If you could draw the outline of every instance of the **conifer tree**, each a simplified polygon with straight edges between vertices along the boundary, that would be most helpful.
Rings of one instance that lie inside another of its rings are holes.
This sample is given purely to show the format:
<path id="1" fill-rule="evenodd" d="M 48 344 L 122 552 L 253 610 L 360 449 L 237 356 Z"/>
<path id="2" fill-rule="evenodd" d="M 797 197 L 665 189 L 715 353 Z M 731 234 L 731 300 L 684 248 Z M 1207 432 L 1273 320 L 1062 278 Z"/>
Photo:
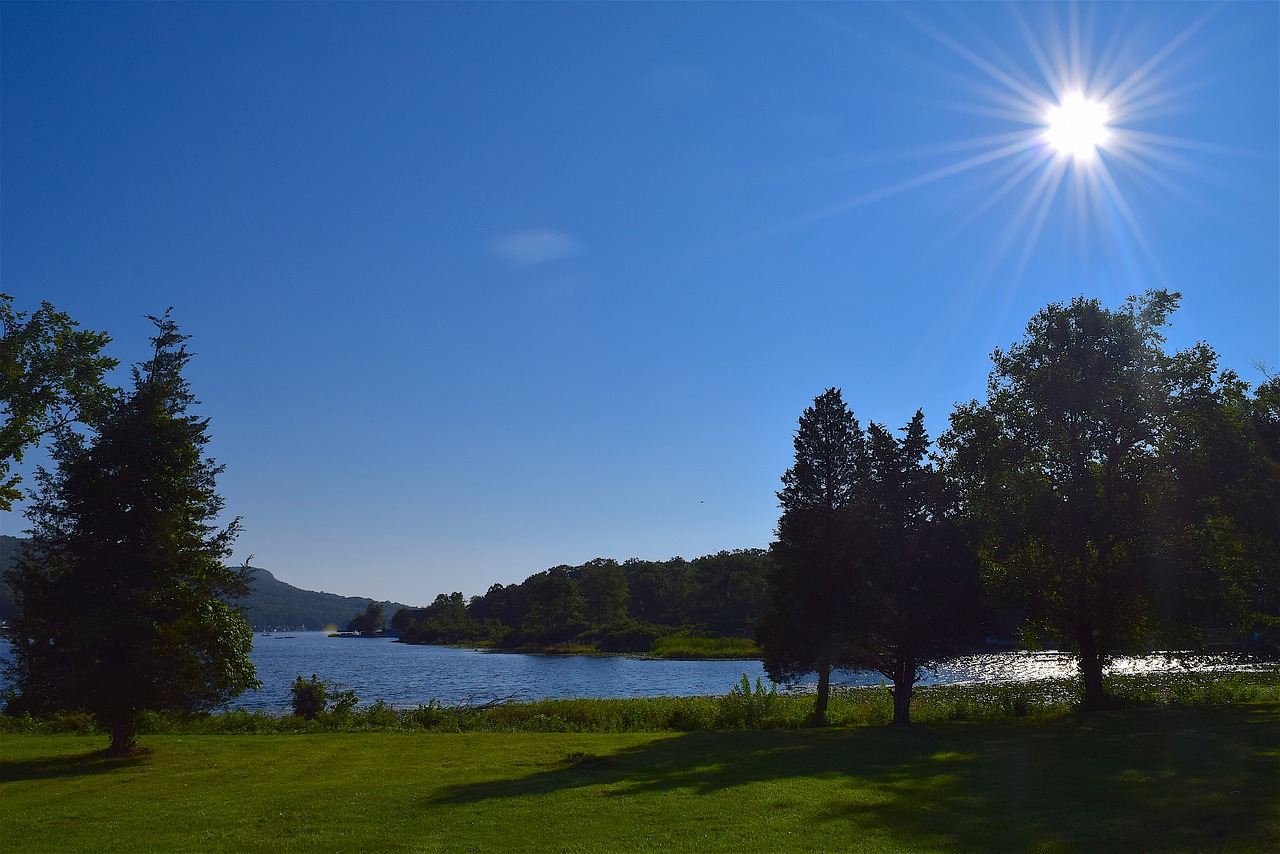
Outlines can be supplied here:
<path id="1" fill-rule="evenodd" d="M 206 456 L 208 421 L 187 411 L 196 401 L 182 373 L 190 357 L 176 323 L 167 315 L 151 319 L 157 327 L 152 358 L 133 369 L 133 390 L 107 409 L 87 437 L 63 429 L 53 448 L 56 469 L 38 473 L 38 491 L 28 512 L 33 540 L 9 576 L 21 612 L 8 634 L 15 648 L 8 711 L 80 710 L 92 713 L 111 736 L 110 754 L 130 754 L 136 745 L 139 716 L 147 710 L 183 712 L 210 710 L 257 683 L 249 656 L 253 633 L 234 600 L 249 592 L 249 569 L 223 566 L 239 527 L 238 518 L 219 528 L 217 519 L 224 505 L 214 481 L 223 468 Z"/>
<path id="2" fill-rule="evenodd" d="M 831 673 L 847 659 L 847 626 L 851 613 L 850 593 L 856 560 L 852 511 L 867 458 L 862 433 L 837 388 L 829 388 L 802 414 L 794 441 L 795 463 L 783 476 L 784 489 L 777 494 L 782 511 L 772 550 L 775 561 L 768 580 L 772 607 L 757 624 L 756 635 L 767 671 L 773 681 L 789 681 L 814 672 L 818 677 L 813 723 L 825 725 Z"/>

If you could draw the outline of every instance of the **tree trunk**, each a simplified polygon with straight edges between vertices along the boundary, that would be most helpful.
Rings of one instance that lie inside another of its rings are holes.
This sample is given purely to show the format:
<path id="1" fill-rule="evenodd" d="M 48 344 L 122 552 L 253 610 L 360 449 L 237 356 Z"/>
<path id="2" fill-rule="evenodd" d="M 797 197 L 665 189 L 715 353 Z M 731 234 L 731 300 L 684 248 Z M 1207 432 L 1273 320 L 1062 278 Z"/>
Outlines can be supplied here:
<path id="1" fill-rule="evenodd" d="M 1088 712 L 1105 708 L 1107 704 L 1102 678 L 1103 660 L 1092 631 L 1085 627 L 1078 632 L 1077 641 L 1080 648 L 1080 670 L 1082 675 L 1084 691 L 1082 709 Z"/>
<path id="2" fill-rule="evenodd" d="M 137 728 L 135 719 L 130 715 L 121 715 L 110 721 L 110 731 L 111 741 L 109 746 L 103 753 L 107 756 L 128 756 L 133 753 L 137 745 Z"/>
<path id="3" fill-rule="evenodd" d="M 910 662 L 903 661 L 898 663 L 894 669 L 892 694 L 894 709 L 892 724 L 896 726 L 904 726 L 910 724 L 910 703 L 915 681 L 915 672 L 914 661 Z"/>
<path id="4" fill-rule="evenodd" d="M 826 726 L 826 712 L 828 704 L 831 668 L 829 664 L 824 663 L 819 666 L 817 671 L 819 676 L 815 706 L 812 719 L 812 725 L 819 727 Z"/>

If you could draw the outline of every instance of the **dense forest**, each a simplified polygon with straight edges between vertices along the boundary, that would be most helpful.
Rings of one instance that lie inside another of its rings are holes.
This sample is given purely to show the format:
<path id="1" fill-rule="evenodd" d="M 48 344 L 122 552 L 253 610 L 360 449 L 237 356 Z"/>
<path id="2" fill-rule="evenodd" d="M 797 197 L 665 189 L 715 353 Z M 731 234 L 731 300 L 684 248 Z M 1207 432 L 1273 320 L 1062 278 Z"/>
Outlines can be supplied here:
<path id="1" fill-rule="evenodd" d="M 489 643 L 505 649 L 580 649 L 588 646 L 607 652 L 650 652 L 658 639 L 674 635 L 695 637 L 746 638 L 768 604 L 766 580 L 772 562 L 766 550 L 728 550 L 690 560 L 677 557 L 664 561 L 595 559 L 579 566 L 561 565 L 533 575 L 517 585 L 493 584 L 485 594 L 466 600 L 460 592 L 439 595 L 428 607 L 396 611 L 390 625 L 405 643 Z"/>

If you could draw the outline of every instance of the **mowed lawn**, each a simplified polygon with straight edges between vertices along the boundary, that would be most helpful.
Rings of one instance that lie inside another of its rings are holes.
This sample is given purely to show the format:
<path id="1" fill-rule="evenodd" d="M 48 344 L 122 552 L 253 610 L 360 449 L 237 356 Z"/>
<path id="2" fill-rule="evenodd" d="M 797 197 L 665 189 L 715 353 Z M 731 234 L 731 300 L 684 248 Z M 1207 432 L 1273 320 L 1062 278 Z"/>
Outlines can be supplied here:
<path id="1" fill-rule="evenodd" d="M 620 734 L 443 734 L 343 733 L 282 736 L 147 736 L 148 755 L 123 761 L 95 758 L 103 737 L 0 734 L 0 848 L 11 851 L 464 851 L 469 850 L 592 851 L 656 850 L 1081 851 L 1280 851 L 1280 704 L 1259 705 L 1130 710 L 1039 720 L 923 724 L 901 731 L 885 727 L 795 731 Z"/>

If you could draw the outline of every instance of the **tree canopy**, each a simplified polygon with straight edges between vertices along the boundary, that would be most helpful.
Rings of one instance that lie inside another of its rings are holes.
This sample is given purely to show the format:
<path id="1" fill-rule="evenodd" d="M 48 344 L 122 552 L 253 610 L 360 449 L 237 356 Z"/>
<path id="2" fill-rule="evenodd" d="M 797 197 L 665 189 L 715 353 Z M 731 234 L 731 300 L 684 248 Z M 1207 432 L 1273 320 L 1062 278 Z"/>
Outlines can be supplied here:
<path id="1" fill-rule="evenodd" d="M 133 391 L 118 398 L 94 421 L 90 437 L 61 429 L 51 452 L 57 468 L 38 473 L 38 488 L 28 513 L 33 539 L 8 577 L 22 612 L 9 628 L 15 656 L 10 671 L 14 681 L 8 711 L 82 710 L 92 713 L 111 734 L 111 751 L 129 753 L 135 745 L 139 715 L 145 710 L 196 711 L 212 709 L 257 683 L 249 654 L 253 634 L 234 601 L 248 592 L 249 570 L 222 565 L 239 530 L 238 518 L 219 528 L 218 519 L 224 505 L 214 482 L 223 469 L 205 455 L 208 421 L 188 412 L 196 402 L 182 373 L 190 357 L 176 324 L 167 316 L 152 319 L 157 328 L 152 358 L 133 369 Z"/>
<path id="2" fill-rule="evenodd" d="M 104 375 L 119 363 L 101 352 L 110 340 L 107 334 L 80 329 L 76 322 L 46 301 L 30 315 L 14 310 L 14 297 L 0 293 L 0 415 L 0 510 L 9 510 L 20 496 L 20 478 L 11 472 L 12 463 L 21 462 L 25 450 L 73 422 L 93 418 L 112 400 L 114 391 L 104 384 Z"/>
<path id="3" fill-rule="evenodd" d="M 1163 334 L 1180 295 L 1152 290 L 1115 311 L 1084 297 L 1046 307 L 1031 318 L 1022 341 L 994 353 L 986 400 L 957 406 L 944 442 L 952 469 L 964 485 L 964 501 L 981 526 L 984 573 L 994 592 L 1022 607 L 1032 632 L 1065 644 L 1079 655 L 1087 708 L 1105 705 L 1102 670 L 1111 657 L 1145 650 L 1186 624 L 1187 596 L 1213 585 L 1204 551 L 1188 549 L 1188 527 L 1204 521 L 1204 486 L 1190 478 L 1197 464 L 1217 465 L 1209 454 L 1221 405 L 1237 386 L 1234 375 L 1216 373 L 1216 356 L 1205 345 L 1166 355 Z"/>
<path id="4" fill-rule="evenodd" d="M 774 681 L 790 681 L 816 671 L 818 679 L 813 722 L 824 724 L 831 674 L 834 669 L 874 669 L 892 681 L 896 723 L 908 723 L 910 697 L 921 670 L 970 642 L 980 618 L 978 568 L 945 476 L 928 461 L 929 439 L 919 410 L 898 439 L 883 425 L 871 421 L 865 433 L 836 388 L 827 390 L 802 414 L 795 440 L 795 464 L 783 477 L 784 489 L 778 494 L 782 510 L 773 551 L 775 565 L 769 577 L 772 608 L 756 625 L 766 668 Z"/>

